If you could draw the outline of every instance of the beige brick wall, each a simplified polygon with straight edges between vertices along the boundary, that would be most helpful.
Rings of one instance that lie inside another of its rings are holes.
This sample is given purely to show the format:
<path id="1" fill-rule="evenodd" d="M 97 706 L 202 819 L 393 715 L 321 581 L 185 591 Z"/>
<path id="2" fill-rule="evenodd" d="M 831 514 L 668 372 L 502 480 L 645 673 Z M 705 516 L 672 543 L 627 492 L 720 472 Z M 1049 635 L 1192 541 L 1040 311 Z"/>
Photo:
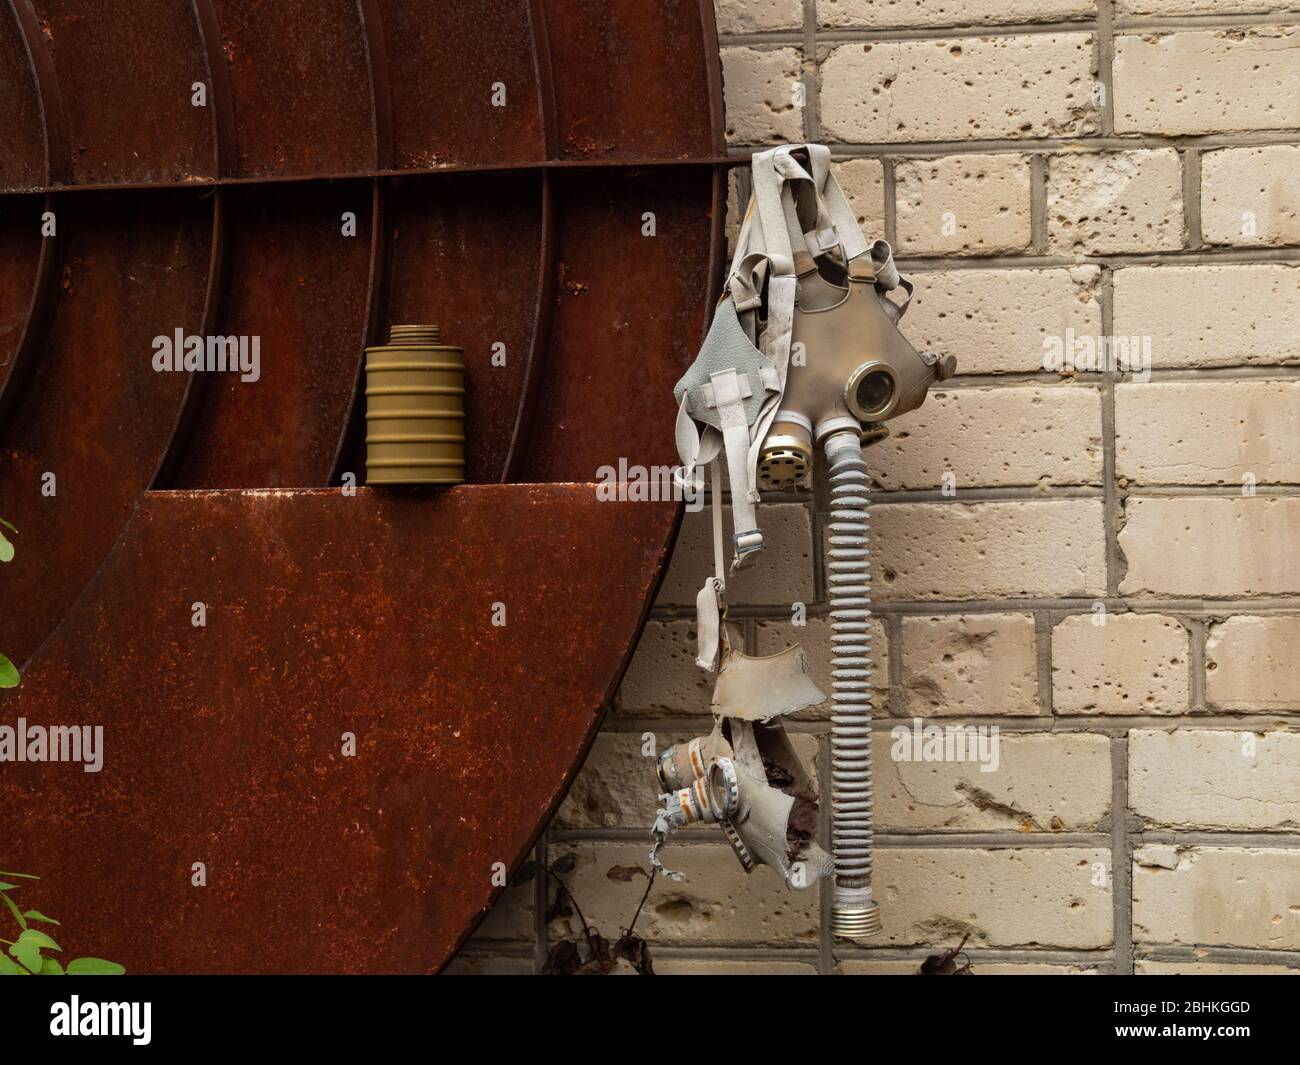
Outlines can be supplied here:
<path id="1" fill-rule="evenodd" d="M 890 239 L 919 288 L 903 327 L 916 346 L 956 354 L 960 372 L 867 455 L 873 474 L 874 658 L 877 872 L 886 935 L 868 948 L 831 942 L 824 894 L 787 892 L 767 869 L 746 877 L 714 829 L 694 828 L 668 853 L 687 881 L 657 883 L 639 922 L 661 973 L 906 973 L 965 934 L 977 973 L 1294 973 L 1300 970 L 1300 370 L 1300 0 L 718 0 L 729 140 L 735 155 L 788 139 L 830 143 L 839 176 L 867 233 Z M 694 666 L 693 596 L 711 564 L 707 515 L 688 514 L 670 571 L 604 730 L 539 849 L 549 861 L 572 855 L 567 879 L 588 918 L 610 936 L 629 919 L 645 883 L 610 880 L 611 866 L 647 863 L 646 829 L 654 815 L 651 751 L 707 728 L 710 680 Z M 801 640 L 825 688 L 830 655 L 824 563 L 828 500 L 821 481 L 811 495 L 784 495 L 762 507 L 768 553 L 729 589 L 735 631 L 750 653 L 768 654 Z M 533 971 L 573 919 L 548 921 L 537 880 L 513 887 L 454 966 L 464 972 Z M 895 761 L 890 730 L 923 723 L 999 726 L 997 771 L 967 763 Z M 1109 334 L 1131 338 L 1150 364 L 1043 369 L 1049 346 Z M 800 713 L 790 726 L 801 755 L 827 789 L 829 720 L 825 706 Z"/>

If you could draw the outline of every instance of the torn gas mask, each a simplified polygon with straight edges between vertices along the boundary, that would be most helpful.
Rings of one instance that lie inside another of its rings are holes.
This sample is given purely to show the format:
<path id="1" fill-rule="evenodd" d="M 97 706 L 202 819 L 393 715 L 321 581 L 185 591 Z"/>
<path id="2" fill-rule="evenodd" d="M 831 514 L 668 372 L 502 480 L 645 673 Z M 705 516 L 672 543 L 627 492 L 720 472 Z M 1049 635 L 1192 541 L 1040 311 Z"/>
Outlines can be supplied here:
<path id="1" fill-rule="evenodd" d="M 722 656 L 712 706 L 715 724 L 712 733 L 666 749 L 659 757 L 657 769 L 663 807 L 656 829 L 657 842 L 652 859 L 659 866 L 658 853 L 670 830 L 696 823 L 718 823 L 747 873 L 760 864 L 770 865 L 794 890 L 809 887 L 832 871 L 831 858 L 815 841 L 818 819 L 817 787 L 800 761 L 780 718 L 824 701 L 825 697 L 810 678 L 811 665 L 806 653 L 796 645 L 774 656 L 750 657 L 733 649 L 731 637 L 724 632 Z"/>
<path id="2" fill-rule="evenodd" d="M 655 857 L 669 828 L 697 821 L 718 822 L 747 868 L 760 861 L 778 868 L 790 886 L 804 886 L 829 869 L 812 839 L 791 841 L 791 823 L 806 820 L 812 785 L 794 755 L 780 719 L 803 697 L 777 657 L 757 660 L 734 651 L 726 634 L 724 544 L 719 481 L 725 459 L 733 517 L 731 572 L 752 563 L 763 543 L 756 510 L 761 490 L 794 490 L 806 484 L 819 447 L 823 453 L 831 493 L 826 568 L 833 651 L 831 731 L 832 841 L 835 888 L 832 932 L 860 939 L 880 930 L 879 910 L 871 894 L 872 798 L 870 755 L 870 626 L 867 510 L 869 486 L 862 448 L 886 435 L 885 422 L 920 405 L 933 384 L 952 375 L 956 360 L 916 351 L 899 329 L 913 286 L 899 274 L 886 241 L 867 242 L 831 170 L 829 149 L 819 145 L 788 145 L 754 155 L 751 195 L 723 296 L 697 360 L 677 384 L 677 442 L 685 478 L 707 462 L 712 483 L 715 572 L 697 595 L 698 666 L 717 673 L 713 733 L 660 759 L 664 804 L 657 822 Z M 798 862 L 812 876 L 791 876 Z"/>

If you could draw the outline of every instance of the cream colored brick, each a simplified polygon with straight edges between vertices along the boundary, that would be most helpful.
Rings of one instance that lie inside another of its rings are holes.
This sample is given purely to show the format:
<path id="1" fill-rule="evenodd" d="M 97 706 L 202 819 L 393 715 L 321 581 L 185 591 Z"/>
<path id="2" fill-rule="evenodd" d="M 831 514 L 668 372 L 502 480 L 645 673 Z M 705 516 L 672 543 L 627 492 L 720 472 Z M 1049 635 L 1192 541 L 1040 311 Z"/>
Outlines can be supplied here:
<path id="1" fill-rule="evenodd" d="M 899 162 L 896 166 L 897 245 L 902 255 L 989 254 L 1022 250 L 1030 244 L 1030 163 L 1023 155 L 994 154 L 953 156 Z"/>
<path id="2" fill-rule="evenodd" d="M 1129 794 L 1131 810 L 1146 819 L 1149 826 L 1245 830 L 1292 830 L 1300 825 L 1300 733 L 1280 731 L 1261 733 L 1202 729 L 1167 731 L 1134 730 L 1129 737 Z"/>
<path id="3" fill-rule="evenodd" d="M 931 391 L 922 407 L 891 422 L 891 435 L 867 452 L 871 477 L 884 489 L 942 489 L 947 484 L 958 491 L 978 487 L 1071 485 L 1100 484 L 1102 471 L 1101 398 L 1095 387 L 1050 387 L 963 388 Z"/>
<path id="4" fill-rule="evenodd" d="M 707 714 L 713 686 L 713 677 L 695 665 L 697 631 L 693 621 L 667 621 L 649 620 L 645 626 L 616 698 L 616 704 L 620 712 L 639 715 L 676 714 Z"/>
<path id="5" fill-rule="evenodd" d="M 727 140 L 733 144 L 754 144 L 792 142 L 802 140 L 802 107 L 796 106 L 795 85 L 800 79 L 802 60 L 800 52 L 792 47 L 767 50 L 748 47 L 723 47 L 721 51 L 724 81 Z"/>
<path id="6" fill-rule="evenodd" d="M 972 974 L 977 975 L 1095 975 L 1095 970 L 1085 966 L 1075 966 L 1035 963 L 986 962 L 978 958 L 971 959 Z M 836 967 L 837 975 L 919 975 L 923 957 L 909 960 L 879 959 L 869 957 L 844 959 Z M 933 949 L 936 953 L 948 947 L 947 943 L 935 943 Z M 951 945 L 955 946 L 961 936 L 957 936 Z"/>
<path id="7" fill-rule="evenodd" d="M 831 713 L 830 686 L 832 653 L 830 621 L 828 617 L 808 617 L 806 626 L 798 627 L 787 621 L 761 620 L 757 622 L 757 653 L 763 655 L 775 654 L 794 643 L 800 644 L 808 653 L 813 663 L 813 678 L 829 698 L 823 703 L 792 716 L 796 719 L 828 719 Z M 888 713 L 889 680 L 888 642 L 884 626 L 879 618 L 873 618 L 870 624 L 871 650 L 871 690 L 873 714 L 883 715 Z"/>
<path id="8" fill-rule="evenodd" d="M 801 0 L 716 0 L 717 27 L 720 34 L 738 34 L 803 28 L 803 8 Z"/>
<path id="9" fill-rule="evenodd" d="M 1117 270 L 1114 276 L 1115 331 L 1116 335 L 1150 335 L 1153 339 L 1152 361 L 1155 369 L 1284 363 L 1300 365 L 1300 348 L 1296 340 L 1295 322 L 1300 320 L 1300 265 L 1262 264 L 1132 267 Z"/>
<path id="10" fill-rule="evenodd" d="M 1096 114 L 1091 101 L 1093 38 L 1090 33 L 1054 33 L 1034 35 L 852 43 L 836 46 L 822 64 L 820 101 L 823 127 L 828 138 L 849 143 L 880 143 L 1075 135 L 1094 131 Z"/>
<path id="11" fill-rule="evenodd" d="M 991 772 L 983 772 L 979 762 L 899 760 L 899 753 L 913 754 L 912 725 L 895 725 L 895 732 L 880 735 L 873 752 L 877 830 L 1005 831 L 1036 832 L 1087 831 L 1096 829 L 1109 810 L 1111 792 L 1110 743 L 1106 736 L 1071 733 L 1034 735 L 1003 732 L 997 735 L 997 759 Z"/>
<path id="12" fill-rule="evenodd" d="M 1300 497 L 1230 497 L 1129 498 L 1126 507 L 1126 522 L 1119 536 L 1119 545 L 1129 564 L 1121 586 L 1121 594 L 1155 594 L 1214 597 L 1300 594 L 1300 552 L 1295 550 L 1296 529 L 1300 528 Z"/>
<path id="13" fill-rule="evenodd" d="M 746 876 L 729 845 L 719 836 L 716 843 L 671 844 L 662 852 L 666 866 L 685 874 L 681 883 L 658 877 L 635 929 L 651 943 L 742 943 L 786 945 L 818 942 L 820 921 L 819 892 L 814 888 L 790 892 L 779 875 L 765 865 Z M 625 884 L 609 880 L 606 872 L 616 866 L 638 866 L 649 870 L 648 844 L 571 843 L 551 845 L 552 861 L 569 852 L 577 856 L 577 867 L 564 877 L 588 921 L 608 937 L 617 935 L 630 921 L 646 885 L 640 876 Z M 557 919 L 551 922 L 552 938 L 581 932 L 576 918 Z"/>
<path id="14" fill-rule="evenodd" d="M 1007 614 L 973 614 L 930 617 L 910 616 L 903 618 L 904 671 L 902 679 L 908 695 L 907 714 L 918 716 L 1032 715 L 1039 712 L 1034 619 L 1029 615 Z"/>
<path id="15" fill-rule="evenodd" d="M 1290 967 L 1284 964 L 1204 962 L 1190 961 L 1162 961 L 1138 959 L 1135 964 L 1135 975 L 1214 975 L 1218 976 L 1261 975 L 1300 975 L 1300 967 Z"/>
<path id="16" fill-rule="evenodd" d="M 833 163 L 833 170 L 864 234 L 870 239 L 883 236 L 885 227 L 883 163 L 878 159 L 853 159 Z"/>
<path id="17" fill-rule="evenodd" d="M 1169 149 L 1099 153 L 1062 153 L 1049 158 L 1047 184 L 1047 218 L 1050 250 L 1062 253 L 1097 254 L 1179 249 L 1183 242 L 1182 166 L 1177 151 Z"/>
<path id="18" fill-rule="evenodd" d="M 1216 709 L 1230 711 L 1273 711 L 1300 712 L 1300 616 L 1236 616 L 1211 626 L 1207 638 L 1207 702 Z"/>
<path id="19" fill-rule="evenodd" d="M 757 563 L 727 578 L 728 604 L 779 605 L 813 601 L 811 545 L 811 521 L 808 509 L 800 504 L 763 504 L 757 511 L 765 545 Z M 698 592 L 705 578 L 713 574 L 714 566 L 710 508 L 706 505 L 701 511 L 686 514 L 673 556 L 657 602 L 693 607 Z M 730 543 L 732 520 L 729 506 L 724 514 L 727 563 L 733 555 Z"/>
<path id="20" fill-rule="evenodd" d="M 457 954 L 440 974 L 446 976 L 509 976 L 532 975 L 534 971 L 533 959 L 529 957 L 505 955 L 497 953 L 489 953 L 466 949 Z"/>
<path id="21" fill-rule="evenodd" d="M 818 975 L 818 969 L 813 961 L 782 960 L 756 960 L 731 958 L 708 959 L 665 956 L 652 953 L 652 964 L 656 975 L 711 976 L 779 976 Z"/>
<path id="22" fill-rule="evenodd" d="M 1061 338 L 1071 329 L 1078 335 L 1098 335 L 1101 331 L 1101 308 L 1097 298 L 1101 271 L 1091 265 L 1063 269 L 972 269 L 918 272 L 913 277 L 917 291 L 901 327 L 916 347 L 957 356 L 959 373 L 1034 372 L 1043 368 L 1045 338 Z"/>
<path id="23" fill-rule="evenodd" d="M 1229 0 L 1227 5 L 1224 0 L 1116 0 L 1116 14 L 1127 17 L 1146 15 L 1161 16 L 1242 14 L 1278 12 L 1300 10 L 1300 4 L 1292 0 Z"/>
<path id="24" fill-rule="evenodd" d="M 1293 128 L 1300 125 L 1300 33 L 1291 28 L 1264 28 L 1191 30 L 1166 34 L 1117 35 L 1113 68 L 1115 129 L 1119 133 L 1154 133 L 1168 135 Z"/>
<path id="25" fill-rule="evenodd" d="M 985 23 L 1029 23 L 1039 21 L 1054 21 L 1091 16 L 1095 11 L 1095 0 L 817 0 L 818 20 L 822 26 L 837 28 L 863 28 L 867 29 L 961 25 L 977 25 Z"/>
<path id="26" fill-rule="evenodd" d="M 1133 933 L 1135 941 L 1149 943 L 1247 947 L 1286 950 L 1300 950 L 1300 851 L 1261 848 L 1145 846 L 1135 852 L 1133 875 Z"/>
<path id="27" fill-rule="evenodd" d="M 969 946 L 1034 946 L 1074 949 L 1104 948 L 1112 943 L 1110 853 L 1100 848 L 949 849 L 905 847 L 877 849 L 872 887 L 881 907 L 884 932 L 880 944 L 954 944 L 969 931 Z"/>
<path id="28" fill-rule="evenodd" d="M 605 828 L 648 829 L 655 819 L 659 792 L 656 775 L 656 753 L 709 731 L 712 723 L 706 718 L 696 732 L 667 731 L 654 734 L 652 741 L 643 740 L 641 733 L 605 732 L 598 735 L 588 756 L 552 824 L 558 829 L 582 829 Z M 795 751 L 816 784 L 817 777 L 816 759 L 819 741 L 816 735 L 794 733 L 790 737 Z M 653 753 L 648 757 L 641 752 L 648 741 Z M 693 826 L 685 831 L 711 831 L 705 826 Z"/>
<path id="29" fill-rule="evenodd" d="M 1116 387 L 1116 472 L 1134 484 L 1235 484 L 1300 483 L 1300 381 L 1216 381 L 1124 384 Z"/>
<path id="30" fill-rule="evenodd" d="M 1260 147 L 1223 149 L 1205 153 L 1201 156 L 1201 194 L 1202 236 L 1207 243 L 1248 246 L 1300 244 L 1300 145 L 1273 145 Z"/>
<path id="31" fill-rule="evenodd" d="M 1103 517 L 1101 501 L 1068 499 L 1020 502 L 942 503 L 899 503 L 872 508 L 873 593 L 882 600 L 917 599 L 954 600 L 1033 596 L 1095 595 L 1104 592 L 1105 572 L 1102 543 Z"/>
<path id="32" fill-rule="evenodd" d="M 1182 714 L 1188 711 L 1189 693 L 1188 666 L 1189 633 L 1176 619 L 1154 614 L 1109 614 L 1099 626 L 1093 614 L 1067 617 L 1054 627 L 1052 641 L 1054 710 L 1059 714 Z"/>

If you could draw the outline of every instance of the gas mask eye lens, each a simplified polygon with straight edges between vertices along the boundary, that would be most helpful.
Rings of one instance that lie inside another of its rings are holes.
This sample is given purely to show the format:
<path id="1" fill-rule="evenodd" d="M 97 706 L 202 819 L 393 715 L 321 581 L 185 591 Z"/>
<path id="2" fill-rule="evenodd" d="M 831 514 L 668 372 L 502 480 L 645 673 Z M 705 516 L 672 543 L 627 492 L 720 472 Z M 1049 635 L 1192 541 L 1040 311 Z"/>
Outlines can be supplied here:
<path id="1" fill-rule="evenodd" d="M 892 367 L 882 362 L 872 362 L 858 367 L 851 375 L 845 390 L 845 401 L 853 415 L 861 421 L 881 420 L 888 415 L 896 404 L 898 393 L 898 378 Z"/>

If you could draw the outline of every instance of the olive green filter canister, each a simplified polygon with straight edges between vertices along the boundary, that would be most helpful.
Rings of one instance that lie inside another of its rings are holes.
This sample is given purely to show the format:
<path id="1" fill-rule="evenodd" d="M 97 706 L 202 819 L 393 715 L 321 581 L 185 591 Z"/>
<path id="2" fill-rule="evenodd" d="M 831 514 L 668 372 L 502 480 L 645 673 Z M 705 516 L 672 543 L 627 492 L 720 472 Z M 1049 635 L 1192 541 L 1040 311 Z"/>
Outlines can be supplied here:
<path id="1" fill-rule="evenodd" d="M 393 325 L 387 345 L 366 347 L 366 410 L 367 482 L 372 485 L 421 484 L 459 484 L 465 481 L 465 365 L 463 348 L 441 344 L 439 329 L 436 325 Z"/>

